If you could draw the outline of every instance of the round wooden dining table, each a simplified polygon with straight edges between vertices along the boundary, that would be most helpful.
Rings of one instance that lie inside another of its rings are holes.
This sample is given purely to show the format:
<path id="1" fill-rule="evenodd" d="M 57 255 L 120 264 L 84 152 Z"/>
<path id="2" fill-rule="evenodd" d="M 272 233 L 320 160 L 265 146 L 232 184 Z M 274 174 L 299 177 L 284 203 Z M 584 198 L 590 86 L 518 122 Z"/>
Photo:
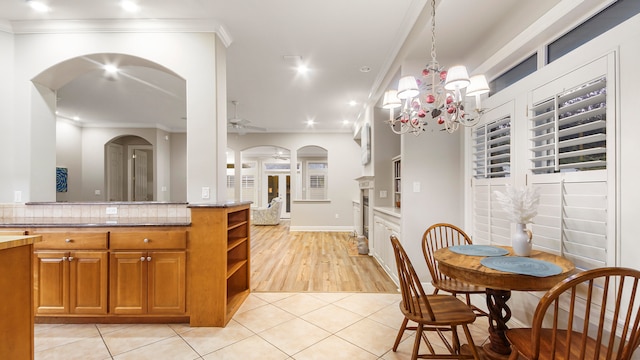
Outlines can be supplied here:
<path id="1" fill-rule="evenodd" d="M 560 274 L 541 277 L 494 270 L 481 264 L 482 256 L 465 255 L 452 251 L 448 248 L 441 248 L 434 253 L 434 258 L 438 263 L 438 267 L 441 273 L 455 279 L 486 288 L 486 300 L 489 313 L 489 342 L 483 347 L 486 355 L 494 359 L 506 359 L 510 353 L 510 345 L 504 333 L 508 328 L 507 323 L 511 316 L 511 311 L 507 304 L 512 291 L 546 291 L 567 277 L 576 272 L 574 264 L 569 260 L 563 257 L 541 251 L 533 250 L 529 258 L 548 262 L 557 265 L 561 270 Z M 505 246 L 497 246 L 510 251 L 506 256 L 515 256 L 511 247 Z"/>

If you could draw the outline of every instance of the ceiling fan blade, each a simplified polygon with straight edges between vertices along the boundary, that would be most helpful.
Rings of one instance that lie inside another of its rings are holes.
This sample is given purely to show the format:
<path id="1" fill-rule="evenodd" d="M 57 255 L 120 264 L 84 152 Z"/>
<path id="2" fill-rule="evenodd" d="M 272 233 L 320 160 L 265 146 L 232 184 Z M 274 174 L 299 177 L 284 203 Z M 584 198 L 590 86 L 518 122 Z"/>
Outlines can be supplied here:
<path id="1" fill-rule="evenodd" d="M 267 129 L 262 127 L 246 125 L 245 127 L 244 125 L 244 128 L 258 131 L 267 131 Z"/>

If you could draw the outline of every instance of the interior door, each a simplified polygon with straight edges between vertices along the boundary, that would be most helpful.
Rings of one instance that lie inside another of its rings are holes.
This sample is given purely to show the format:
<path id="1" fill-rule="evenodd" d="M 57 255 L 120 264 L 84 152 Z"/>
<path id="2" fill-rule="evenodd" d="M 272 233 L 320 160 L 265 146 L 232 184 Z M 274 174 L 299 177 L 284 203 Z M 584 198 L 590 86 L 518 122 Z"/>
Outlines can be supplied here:
<path id="1" fill-rule="evenodd" d="M 123 189 L 124 185 L 123 170 L 123 149 L 122 145 L 111 143 L 107 145 L 107 184 L 106 188 L 107 190 L 106 199 L 109 201 L 125 201 Z"/>
<path id="2" fill-rule="evenodd" d="M 291 200 L 290 202 L 291 186 L 290 175 L 286 174 L 271 174 L 267 176 L 267 202 L 270 202 L 273 198 L 277 197 L 281 198 L 283 202 L 282 207 L 281 218 L 290 218 L 290 208 Z"/>
<path id="3" fill-rule="evenodd" d="M 133 177 L 134 185 L 134 201 L 145 201 L 149 200 L 147 194 L 148 196 L 147 187 L 147 152 L 143 150 L 136 149 L 134 152 L 134 179 Z"/>

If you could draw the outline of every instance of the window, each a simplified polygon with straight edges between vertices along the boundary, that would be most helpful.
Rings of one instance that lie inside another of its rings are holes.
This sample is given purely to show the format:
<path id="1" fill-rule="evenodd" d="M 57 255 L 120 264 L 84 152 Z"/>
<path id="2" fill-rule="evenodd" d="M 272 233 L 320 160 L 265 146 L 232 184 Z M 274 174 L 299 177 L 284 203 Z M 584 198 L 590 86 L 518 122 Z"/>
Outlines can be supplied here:
<path id="1" fill-rule="evenodd" d="M 561 254 L 574 262 L 579 269 L 588 269 L 613 265 L 615 261 L 613 251 L 609 252 L 615 246 L 614 237 L 609 233 L 614 216 L 611 212 L 615 200 L 609 196 L 609 185 L 613 164 L 608 162 L 607 152 L 614 148 L 608 142 L 607 132 L 613 130 L 614 124 L 607 122 L 607 100 L 608 90 L 613 88 L 607 81 L 606 75 L 576 86 L 561 78 L 557 80 L 558 88 L 567 89 L 537 101 L 531 106 L 530 128 L 531 154 L 530 167 L 533 185 L 539 189 L 541 194 L 539 210 L 532 228 L 536 236 L 536 245 Z M 588 71 L 577 70 L 585 76 L 594 76 Z M 571 75 L 566 78 L 577 78 Z"/>
<path id="2" fill-rule="evenodd" d="M 473 131 L 473 146 L 474 178 L 481 178 L 508 177 L 510 173 L 511 151 L 511 119 L 509 115 L 499 120 L 483 125 L 476 127 Z"/>
<path id="3" fill-rule="evenodd" d="M 489 96 L 490 96 L 504 89 L 520 80 L 530 74 L 534 73 L 537 69 L 537 53 L 535 53 L 529 57 L 505 72 L 490 82 L 490 91 Z"/>
<path id="4" fill-rule="evenodd" d="M 251 201 L 256 205 L 258 198 L 258 187 L 255 180 L 256 178 L 256 169 L 257 165 L 256 162 L 247 162 L 242 164 L 241 173 L 241 180 L 240 187 L 241 201 Z"/>
<path id="5" fill-rule="evenodd" d="M 547 47 L 547 64 L 553 62 L 566 54 L 600 35 L 636 15 L 640 12 L 640 3 L 636 0 L 618 0 L 602 11 L 551 43 Z"/>
<path id="6" fill-rule="evenodd" d="M 474 243 L 485 244 L 493 243 L 503 245 L 510 245 L 510 224 L 500 211 L 500 206 L 495 200 L 494 191 L 504 191 L 505 185 L 511 183 L 512 163 L 512 139 L 513 129 L 512 125 L 514 102 L 508 102 L 494 109 L 484 115 L 487 120 L 484 124 L 478 125 L 472 129 L 472 147 L 471 145 L 473 174 L 472 189 L 472 211 Z"/>
<path id="7" fill-rule="evenodd" d="M 227 175 L 226 179 L 227 199 L 234 199 L 235 197 L 235 176 L 233 175 Z"/>
<path id="8" fill-rule="evenodd" d="M 599 169 L 606 169 L 606 81 L 603 77 L 568 91 L 561 93 L 535 104 L 532 109 L 531 127 L 532 157 L 532 170 L 534 174 L 550 173 L 564 171 L 579 171 Z"/>
<path id="9" fill-rule="evenodd" d="M 328 154 L 327 150 L 321 147 L 311 145 L 300 148 L 297 152 L 299 161 L 296 168 L 296 182 L 297 184 L 295 192 L 297 198 L 303 200 L 324 200 L 328 199 Z"/>

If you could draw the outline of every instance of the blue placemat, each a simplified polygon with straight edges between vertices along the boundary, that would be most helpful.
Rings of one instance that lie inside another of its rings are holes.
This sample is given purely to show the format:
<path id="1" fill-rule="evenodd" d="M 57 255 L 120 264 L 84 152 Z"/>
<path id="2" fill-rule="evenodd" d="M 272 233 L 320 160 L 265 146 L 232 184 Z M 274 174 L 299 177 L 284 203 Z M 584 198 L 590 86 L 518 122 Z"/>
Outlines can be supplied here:
<path id="1" fill-rule="evenodd" d="M 450 251 L 460 254 L 474 256 L 503 256 L 509 254 L 508 250 L 499 247 L 484 245 L 457 245 L 449 247 Z"/>
<path id="2" fill-rule="evenodd" d="M 488 257 L 481 260 L 481 264 L 493 269 L 508 272 L 539 277 L 543 277 L 555 275 L 562 273 L 562 269 L 558 266 L 552 263 L 545 261 L 533 259 L 526 257 L 520 257 L 510 256 L 508 257 Z"/>

